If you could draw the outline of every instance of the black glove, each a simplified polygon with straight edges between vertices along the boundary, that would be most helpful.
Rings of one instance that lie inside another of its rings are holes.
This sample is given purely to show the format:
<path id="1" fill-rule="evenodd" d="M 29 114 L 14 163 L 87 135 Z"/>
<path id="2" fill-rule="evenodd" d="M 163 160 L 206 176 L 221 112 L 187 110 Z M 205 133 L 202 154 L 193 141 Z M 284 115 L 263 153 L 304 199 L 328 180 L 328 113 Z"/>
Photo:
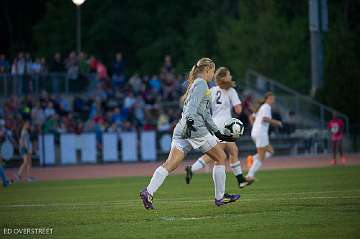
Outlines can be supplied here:
<path id="1" fill-rule="evenodd" d="M 230 142 L 234 142 L 237 140 L 231 136 L 226 135 L 222 134 L 219 130 L 215 132 L 215 136 L 219 139 L 223 141 Z"/>
<path id="2" fill-rule="evenodd" d="M 198 131 L 194 128 L 193 124 L 194 126 L 194 120 L 192 118 L 188 118 L 186 121 L 186 126 L 187 126 L 185 130 L 185 134 L 184 137 L 186 138 L 190 138 L 191 136 L 191 131 L 197 132 L 195 131 Z"/>

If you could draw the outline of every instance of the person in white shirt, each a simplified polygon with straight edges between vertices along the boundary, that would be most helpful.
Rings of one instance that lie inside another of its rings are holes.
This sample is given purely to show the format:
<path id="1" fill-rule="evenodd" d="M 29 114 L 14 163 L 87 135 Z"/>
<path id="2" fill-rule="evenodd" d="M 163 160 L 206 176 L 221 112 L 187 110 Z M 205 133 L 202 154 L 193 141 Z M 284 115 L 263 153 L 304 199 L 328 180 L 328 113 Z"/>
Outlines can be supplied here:
<path id="1" fill-rule="evenodd" d="M 254 112 L 252 119 L 253 126 L 252 127 L 251 136 L 256 146 L 257 150 L 257 154 L 253 155 L 253 162 L 248 172 L 246 179 L 249 184 L 255 181 L 254 175 L 260 168 L 264 159 L 269 158 L 274 152 L 273 148 L 269 142 L 269 137 L 268 133 L 270 124 L 276 126 L 282 127 L 282 122 L 277 120 L 272 119 L 271 109 L 271 105 L 275 102 L 275 97 L 272 92 L 267 92 L 264 96 L 263 100 L 259 101 L 258 106 Z"/>
<path id="2" fill-rule="evenodd" d="M 212 118 L 215 123 L 219 129 L 223 129 L 226 121 L 232 118 L 232 108 L 234 111 L 238 116 L 242 110 L 241 102 L 235 89 L 234 90 L 235 83 L 232 79 L 230 71 L 225 67 L 219 67 L 215 73 L 215 78 L 216 86 L 211 88 L 211 102 Z M 245 177 L 243 176 L 240 162 L 238 158 L 238 148 L 235 142 L 225 142 L 221 141 L 220 144 L 222 148 L 227 154 L 229 161 L 230 166 L 237 180 L 239 187 L 242 188 L 247 185 Z M 186 183 L 189 184 L 193 176 L 193 173 L 199 170 L 204 168 L 212 159 L 208 155 L 204 154 L 192 165 L 186 166 Z"/>

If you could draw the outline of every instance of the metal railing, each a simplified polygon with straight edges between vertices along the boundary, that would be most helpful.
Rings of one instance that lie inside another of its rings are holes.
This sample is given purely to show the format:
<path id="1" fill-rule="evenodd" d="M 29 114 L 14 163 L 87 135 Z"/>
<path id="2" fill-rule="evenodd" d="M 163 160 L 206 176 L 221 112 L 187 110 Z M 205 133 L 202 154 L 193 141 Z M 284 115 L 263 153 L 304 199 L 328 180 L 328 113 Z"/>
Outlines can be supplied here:
<path id="1" fill-rule="evenodd" d="M 28 93 L 37 94 L 44 90 L 50 93 L 62 93 L 66 94 L 75 93 L 79 93 L 84 92 L 96 84 L 96 74 L 92 74 L 80 75 L 75 79 L 69 78 L 66 73 L 57 73 L 54 72 L 44 75 L 35 74 L 31 75 L 15 75 L 7 73 L 0 74 L 0 97 L 8 97 L 12 95 L 16 95 L 20 96 Z"/>
<path id="2" fill-rule="evenodd" d="M 345 130 L 347 135 L 349 135 L 349 120 L 348 116 L 340 112 L 335 109 L 325 105 L 315 100 L 310 97 L 303 95 L 290 88 L 283 85 L 256 72 L 252 70 L 247 70 L 244 81 L 246 88 L 252 89 L 259 93 L 263 94 L 267 91 L 272 91 L 276 96 L 277 101 L 280 106 L 285 110 L 289 111 L 289 110 L 293 111 L 296 115 L 301 117 L 301 122 L 305 128 L 316 127 L 314 128 L 326 129 L 326 123 L 331 119 L 334 112 L 337 112 L 338 117 L 344 118 L 345 124 Z"/>

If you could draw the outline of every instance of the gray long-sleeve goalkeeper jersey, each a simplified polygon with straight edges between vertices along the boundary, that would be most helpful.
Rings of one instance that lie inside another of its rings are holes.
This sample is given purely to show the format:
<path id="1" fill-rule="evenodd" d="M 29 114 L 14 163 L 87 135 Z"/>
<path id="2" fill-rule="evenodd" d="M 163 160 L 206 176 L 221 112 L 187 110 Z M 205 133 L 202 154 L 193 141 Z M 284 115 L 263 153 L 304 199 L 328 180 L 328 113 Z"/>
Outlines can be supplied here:
<path id="1" fill-rule="evenodd" d="M 218 129 L 212 118 L 210 110 L 211 108 L 211 92 L 208 87 L 207 82 L 201 78 L 197 78 L 193 83 L 185 100 L 182 115 L 182 117 L 175 127 L 173 137 L 176 138 L 183 138 L 186 127 L 186 119 L 191 117 L 194 121 L 194 128 L 198 131 L 191 131 L 191 138 L 197 138 L 205 136 L 210 132 L 214 132 L 218 131 Z"/>

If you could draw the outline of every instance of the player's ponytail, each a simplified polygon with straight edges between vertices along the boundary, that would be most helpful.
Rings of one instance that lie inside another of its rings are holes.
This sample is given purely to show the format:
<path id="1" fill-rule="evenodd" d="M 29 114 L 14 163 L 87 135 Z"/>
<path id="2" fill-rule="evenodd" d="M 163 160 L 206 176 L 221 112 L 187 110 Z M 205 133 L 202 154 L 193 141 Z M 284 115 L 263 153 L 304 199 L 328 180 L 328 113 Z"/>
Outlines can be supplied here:
<path id="1" fill-rule="evenodd" d="M 231 80 L 231 79 L 227 77 L 230 73 L 229 69 L 225 67 L 221 67 L 217 69 L 215 73 L 215 79 L 216 85 L 218 85 L 221 89 L 225 89 L 226 90 L 230 88 L 235 86 L 235 82 Z"/>
<path id="2" fill-rule="evenodd" d="M 198 75 L 202 73 L 205 69 L 207 67 L 215 68 L 215 65 L 213 61 L 209 58 L 202 58 L 194 65 L 189 73 L 187 82 L 188 84 L 187 89 L 185 93 L 181 98 L 181 102 L 184 102 L 186 99 L 193 83 Z"/>
<path id="3" fill-rule="evenodd" d="M 258 112 L 258 111 L 260 108 L 267 100 L 270 96 L 273 96 L 273 93 L 272 92 L 268 92 L 259 100 L 257 100 L 253 109 L 253 112 L 256 112 L 254 113 Z"/>

